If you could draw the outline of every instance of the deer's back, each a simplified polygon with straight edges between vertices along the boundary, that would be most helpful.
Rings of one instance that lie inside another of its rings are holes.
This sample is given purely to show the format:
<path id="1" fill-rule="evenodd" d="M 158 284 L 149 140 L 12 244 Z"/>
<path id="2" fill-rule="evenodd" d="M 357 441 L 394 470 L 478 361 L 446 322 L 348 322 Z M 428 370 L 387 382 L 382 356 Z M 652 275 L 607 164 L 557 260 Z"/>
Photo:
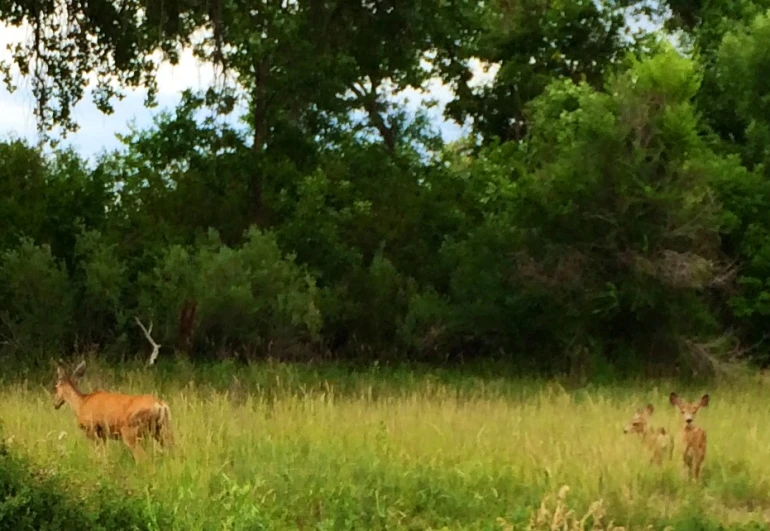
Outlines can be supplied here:
<path id="1" fill-rule="evenodd" d="M 90 425 L 97 424 L 112 431 L 118 429 L 138 413 L 153 407 L 159 401 L 152 395 L 147 394 L 139 395 L 133 395 L 96 391 L 84 397 L 80 412 L 79 420 L 81 425 Z"/>

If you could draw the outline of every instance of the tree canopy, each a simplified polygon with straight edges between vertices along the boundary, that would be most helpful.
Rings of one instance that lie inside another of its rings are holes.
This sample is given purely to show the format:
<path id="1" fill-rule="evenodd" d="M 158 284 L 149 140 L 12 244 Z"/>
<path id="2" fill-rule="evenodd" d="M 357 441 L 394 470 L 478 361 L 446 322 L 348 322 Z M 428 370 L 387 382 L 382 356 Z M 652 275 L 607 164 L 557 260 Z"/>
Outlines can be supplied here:
<path id="1" fill-rule="evenodd" d="M 71 150 L 55 149 L 50 156 L 14 138 L 0 145 L 0 349 L 9 355 L 37 357 L 54 349 L 100 348 L 118 354 L 143 345 L 134 317 L 153 322 L 158 342 L 189 356 L 390 359 L 430 361 L 501 357 L 522 367 L 554 371 L 714 370 L 720 360 L 747 356 L 761 363 L 769 352 L 763 342 L 770 315 L 770 262 L 767 169 L 770 120 L 765 99 L 770 11 L 761 1 L 727 2 L 433 0 L 349 2 L 339 0 L 164 2 L 28 2 L 0 0 L 0 22 L 31 27 L 30 40 L 19 43 L 2 72 L 13 83 L 15 69 L 32 79 L 40 130 L 53 134 L 77 129 L 70 110 L 88 91 L 105 113 L 122 89 L 144 87 L 152 104 L 158 58 L 176 62 L 185 46 L 218 69 L 218 81 L 206 91 L 184 93 L 178 106 L 158 113 L 152 126 L 122 136 L 123 147 L 89 164 Z M 434 79 L 440 79 L 454 90 L 444 115 L 471 128 L 456 142 L 444 142 L 423 107 L 416 112 L 395 97 Z M 474 64 L 494 69 L 490 83 L 474 84 Z M 245 109 L 240 125 L 215 117 Z"/>

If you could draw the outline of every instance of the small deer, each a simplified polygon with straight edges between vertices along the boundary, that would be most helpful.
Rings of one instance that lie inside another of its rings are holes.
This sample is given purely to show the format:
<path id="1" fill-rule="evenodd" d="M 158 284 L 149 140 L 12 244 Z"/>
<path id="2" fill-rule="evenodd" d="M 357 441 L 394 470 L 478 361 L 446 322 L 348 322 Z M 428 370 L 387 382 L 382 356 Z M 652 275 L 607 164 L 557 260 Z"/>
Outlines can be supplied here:
<path id="1" fill-rule="evenodd" d="M 654 408 L 653 404 L 649 404 L 644 408 L 639 409 L 634 415 L 630 424 L 625 427 L 623 431 L 625 434 L 632 433 L 640 434 L 642 439 L 643 446 L 647 448 L 651 453 L 651 462 L 657 464 L 662 464 L 664 458 L 667 453 L 670 460 L 673 455 L 673 437 L 663 428 L 655 428 L 648 425 L 649 416 L 653 414 Z"/>
<path id="2" fill-rule="evenodd" d="M 707 442 L 706 432 L 701 428 L 694 425 L 695 416 L 701 407 L 707 407 L 709 402 L 709 394 L 704 394 L 699 401 L 692 403 L 684 402 L 674 391 L 670 395 L 670 403 L 679 408 L 682 418 L 684 422 L 682 434 L 682 440 L 684 445 L 683 458 L 684 463 L 687 467 L 690 479 L 694 477 L 697 482 L 699 480 L 701 467 L 705 458 Z"/>
<path id="3" fill-rule="evenodd" d="M 69 375 L 61 364 L 57 364 L 57 378 L 55 389 L 54 408 L 58 410 L 66 402 L 76 415 L 79 426 L 90 440 L 106 443 L 107 439 L 122 439 L 132 452 L 134 458 L 137 462 L 142 448 L 137 443 L 147 434 L 154 438 L 164 447 L 173 445 L 173 436 L 170 423 L 171 417 L 169 408 L 167 404 L 151 395 L 129 395 L 96 391 L 86 394 L 79 391 L 75 384 L 76 380 L 84 375 L 86 367 L 85 360 L 81 362 Z"/>

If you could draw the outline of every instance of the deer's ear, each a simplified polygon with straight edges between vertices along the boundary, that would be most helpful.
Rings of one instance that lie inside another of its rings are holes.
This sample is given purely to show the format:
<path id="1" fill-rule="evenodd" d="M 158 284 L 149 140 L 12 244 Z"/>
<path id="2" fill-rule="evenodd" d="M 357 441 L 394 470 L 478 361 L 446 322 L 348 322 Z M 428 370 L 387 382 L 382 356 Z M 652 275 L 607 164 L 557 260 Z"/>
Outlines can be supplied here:
<path id="1" fill-rule="evenodd" d="M 85 374 L 86 368 L 86 363 L 83 359 L 74 370 L 72 374 L 72 378 L 77 378 L 81 377 Z"/>
<path id="2" fill-rule="evenodd" d="M 709 395 L 707 394 L 705 394 L 701 397 L 700 402 L 701 407 L 707 407 L 709 402 Z"/>
<path id="3" fill-rule="evenodd" d="M 648 404 L 645 409 L 645 410 L 648 415 L 651 415 L 652 414 L 654 410 L 654 406 L 652 404 Z"/>
<path id="4" fill-rule="evenodd" d="M 66 372 L 64 368 L 59 365 L 58 364 L 56 368 L 57 374 L 57 378 L 60 379 L 64 379 L 66 375 Z"/>
<path id="5" fill-rule="evenodd" d="M 680 401 L 680 399 L 676 393 L 672 392 L 669 397 L 669 400 L 672 405 L 679 405 Z"/>

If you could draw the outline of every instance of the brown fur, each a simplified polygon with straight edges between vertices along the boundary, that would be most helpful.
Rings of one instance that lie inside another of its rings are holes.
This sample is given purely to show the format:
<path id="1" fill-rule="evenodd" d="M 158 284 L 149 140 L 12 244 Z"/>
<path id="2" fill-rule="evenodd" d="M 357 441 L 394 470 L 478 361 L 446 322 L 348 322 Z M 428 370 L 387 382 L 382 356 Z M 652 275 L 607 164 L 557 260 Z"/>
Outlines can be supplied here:
<path id="1" fill-rule="evenodd" d="M 670 403 L 678 407 L 682 416 L 683 421 L 682 440 L 684 446 L 683 455 L 683 460 L 691 479 L 699 480 L 701 467 L 705 458 L 707 445 L 707 438 L 705 430 L 694 425 L 695 416 L 701 407 L 707 407 L 709 402 L 709 394 L 704 394 L 699 401 L 691 403 L 683 401 L 675 392 L 670 393 Z"/>
<path id="2" fill-rule="evenodd" d="M 624 433 L 636 433 L 641 435 L 643 446 L 647 448 L 651 454 L 651 462 L 657 464 L 662 464 L 664 457 L 668 454 L 669 460 L 673 455 L 673 437 L 663 428 L 655 428 L 648 425 L 649 416 L 653 413 L 654 409 L 653 404 L 649 404 L 636 412 L 630 424 L 624 428 Z"/>
<path id="3" fill-rule="evenodd" d="M 131 395 L 98 391 L 86 394 L 80 392 L 73 382 L 85 373 L 85 362 L 81 362 L 69 376 L 61 366 L 57 366 L 57 377 L 54 406 L 57 410 L 66 402 L 75 413 L 79 426 L 90 440 L 105 442 L 109 439 L 122 439 L 132 452 L 137 461 L 142 447 L 137 444 L 146 434 L 152 437 L 163 446 L 173 446 L 173 436 L 170 423 L 171 419 L 169 406 L 164 402 L 151 395 Z"/>

